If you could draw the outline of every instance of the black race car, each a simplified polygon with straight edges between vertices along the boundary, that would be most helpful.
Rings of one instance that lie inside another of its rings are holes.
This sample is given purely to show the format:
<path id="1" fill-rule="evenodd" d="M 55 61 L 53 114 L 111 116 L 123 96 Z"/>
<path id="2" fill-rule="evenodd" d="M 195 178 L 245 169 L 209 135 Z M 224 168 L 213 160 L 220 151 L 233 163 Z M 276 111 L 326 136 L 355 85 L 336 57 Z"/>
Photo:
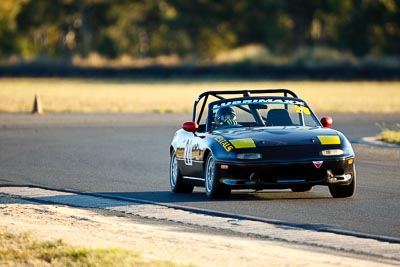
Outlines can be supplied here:
<path id="1" fill-rule="evenodd" d="M 327 185 L 333 198 L 349 197 L 354 194 L 356 187 L 355 155 L 350 143 L 341 132 L 329 128 L 332 124 L 332 119 L 324 116 L 320 121 L 305 101 L 297 97 L 295 93 L 286 89 L 269 89 L 267 90 L 211 91 L 202 93 L 194 102 L 192 121 L 184 123 L 182 128 L 175 133 L 170 148 L 170 185 L 173 193 L 192 193 L 194 186 L 205 187 L 206 195 L 211 198 L 227 198 L 233 189 L 290 189 L 294 192 L 303 192 L 311 190 L 314 185 Z"/>

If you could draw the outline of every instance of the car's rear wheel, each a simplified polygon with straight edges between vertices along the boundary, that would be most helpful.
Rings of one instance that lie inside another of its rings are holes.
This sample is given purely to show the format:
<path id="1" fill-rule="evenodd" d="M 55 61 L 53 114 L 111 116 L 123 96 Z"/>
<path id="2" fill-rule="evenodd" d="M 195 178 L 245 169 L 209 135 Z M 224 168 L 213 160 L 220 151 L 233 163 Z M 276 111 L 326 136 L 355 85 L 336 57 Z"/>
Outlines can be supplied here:
<path id="1" fill-rule="evenodd" d="M 186 184 L 185 183 L 183 179 L 183 177 L 179 169 L 178 162 L 177 158 L 176 157 L 175 151 L 171 154 L 170 165 L 170 183 L 171 191 L 175 193 L 192 193 L 194 186 Z"/>
<path id="2" fill-rule="evenodd" d="M 220 183 L 218 178 L 215 160 L 212 154 L 210 153 L 207 158 L 205 169 L 205 187 L 206 195 L 210 198 L 228 198 L 230 194 L 231 190 L 227 186 Z"/>
<path id="3" fill-rule="evenodd" d="M 356 176 L 355 169 L 353 173 L 353 178 L 352 182 L 348 185 L 329 185 L 329 190 L 333 198 L 343 198 L 350 197 L 355 193 L 356 189 Z"/>

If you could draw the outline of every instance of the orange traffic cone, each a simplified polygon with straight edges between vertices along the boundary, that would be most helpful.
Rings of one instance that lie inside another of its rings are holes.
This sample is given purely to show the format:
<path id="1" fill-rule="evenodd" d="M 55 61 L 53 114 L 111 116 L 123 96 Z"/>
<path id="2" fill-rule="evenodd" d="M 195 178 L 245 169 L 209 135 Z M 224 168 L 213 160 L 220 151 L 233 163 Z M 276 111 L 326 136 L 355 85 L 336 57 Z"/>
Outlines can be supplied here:
<path id="1" fill-rule="evenodd" d="M 37 95 L 35 95 L 33 107 L 32 112 L 32 114 L 36 114 L 40 115 L 44 113 L 43 110 L 42 104 L 39 96 Z"/>

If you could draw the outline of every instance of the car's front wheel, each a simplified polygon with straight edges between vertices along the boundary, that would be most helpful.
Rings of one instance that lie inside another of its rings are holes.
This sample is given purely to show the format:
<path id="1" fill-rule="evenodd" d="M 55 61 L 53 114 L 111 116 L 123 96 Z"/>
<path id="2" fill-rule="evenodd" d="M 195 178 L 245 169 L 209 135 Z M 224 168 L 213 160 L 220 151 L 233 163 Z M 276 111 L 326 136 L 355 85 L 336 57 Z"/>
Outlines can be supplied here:
<path id="1" fill-rule="evenodd" d="M 179 169 L 178 162 L 175 152 L 174 150 L 171 155 L 170 162 L 170 183 L 171 191 L 175 193 L 192 193 L 194 186 L 186 184 L 185 183 L 183 179 L 183 177 Z"/>
<path id="2" fill-rule="evenodd" d="M 352 182 L 348 185 L 329 185 L 329 190 L 333 198 L 343 198 L 350 197 L 355 193 L 356 189 L 356 174 L 354 169 L 353 174 L 353 178 Z"/>
<path id="3" fill-rule="evenodd" d="M 220 183 L 218 178 L 215 160 L 212 154 L 210 153 L 207 158 L 205 169 L 205 187 L 206 195 L 210 198 L 228 198 L 230 194 L 231 190 L 227 186 Z"/>

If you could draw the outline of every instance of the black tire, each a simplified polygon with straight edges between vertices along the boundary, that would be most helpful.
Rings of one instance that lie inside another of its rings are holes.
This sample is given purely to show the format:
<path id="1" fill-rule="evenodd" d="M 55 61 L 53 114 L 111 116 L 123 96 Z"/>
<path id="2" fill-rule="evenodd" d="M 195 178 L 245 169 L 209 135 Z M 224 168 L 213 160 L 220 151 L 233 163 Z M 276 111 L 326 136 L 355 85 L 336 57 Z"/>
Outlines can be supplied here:
<path id="1" fill-rule="evenodd" d="M 210 198 L 228 198 L 230 195 L 231 189 L 226 186 L 220 183 L 218 178 L 216 166 L 214 158 L 212 154 L 210 153 L 207 158 L 205 169 L 205 187 L 206 195 Z"/>
<path id="2" fill-rule="evenodd" d="M 183 179 L 183 177 L 179 169 L 179 168 L 175 152 L 174 150 L 171 155 L 170 162 L 170 183 L 171 191 L 175 193 L 192 193 L 194 188 L 194 186 L 186 184 L 185 183 Z"/>
<path id="3" fill-rule="evenodd" d="M 300 186 L 291 188 L 291 191 L 294 192 L 307 192 L 311 190 L 312 188 L 312 186 L 304 185 L 302 186 Z"/>
<path id="4" fill-rule="evenodd" d="M 348 185 L 331 185 L 329 186 L 329 190 L 333 198 L 345 198 L 353 196 L 356 190 L 356 176 L 355 169 L 353 173 L 353 178 L 352 182 Z"/>

